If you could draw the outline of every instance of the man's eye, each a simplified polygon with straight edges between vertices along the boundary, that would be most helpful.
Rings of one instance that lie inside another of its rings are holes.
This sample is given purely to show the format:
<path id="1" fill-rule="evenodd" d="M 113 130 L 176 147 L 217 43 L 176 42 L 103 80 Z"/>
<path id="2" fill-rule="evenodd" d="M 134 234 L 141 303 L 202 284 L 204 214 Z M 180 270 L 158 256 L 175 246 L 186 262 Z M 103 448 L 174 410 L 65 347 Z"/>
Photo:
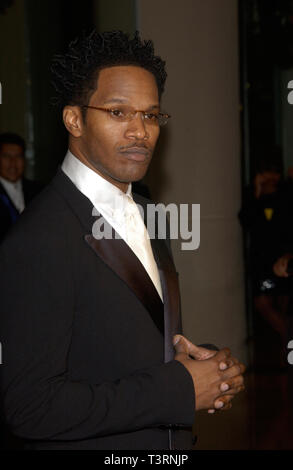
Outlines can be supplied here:
<path id="1" fill-rule="evenodd" d="M 158 114 L 150 113 L 145 113 L 144 118 L 145 116 L 145 119 L 153 121 L 157 121 L 159 116 Z"/>
<path id="2" fill-rule="evenodd" d="M 118 109 L 113 109 L 111 110 L 110 111 L 112 116 L 119 118 L 121 118 L 125 117 L 125 113 L 122 110 Z"/>

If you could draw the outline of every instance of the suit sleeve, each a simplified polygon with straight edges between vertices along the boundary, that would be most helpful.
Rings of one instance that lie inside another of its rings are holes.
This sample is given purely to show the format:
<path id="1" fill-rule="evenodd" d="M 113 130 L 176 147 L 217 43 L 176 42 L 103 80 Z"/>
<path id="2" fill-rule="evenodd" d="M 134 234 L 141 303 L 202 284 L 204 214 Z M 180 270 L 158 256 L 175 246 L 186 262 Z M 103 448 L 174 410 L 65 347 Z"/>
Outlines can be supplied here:
<path id="1" fill-rule="evenodd" d="M 1 280 L 1 291 L 0 340 L 2 345 L 1 386 L 1 395 L 6 421 L 14 434 L 29 439 L 64 440 L 83 439 L 162 425 L 178 424 L 188 426 L 193 425 L 195 401 L 194 390 L 191 376 L 181 363 L 174 361 L 138 371 L 127 377 L 121 377 L 116 382 L 94 383 L 71 381 L 68 361 L 74 318 L 74 296 L 70 252 L 67 248 L 70 241 L 65 237 L 61 240 L 54 229 L 49 238 L 42 229 L 37 236 L 18 237 L 15 230 L 2 246 L 0 252 L 0 272 L 5 273 Z M 61 250 L 56 253 L 56 245 Z"/>

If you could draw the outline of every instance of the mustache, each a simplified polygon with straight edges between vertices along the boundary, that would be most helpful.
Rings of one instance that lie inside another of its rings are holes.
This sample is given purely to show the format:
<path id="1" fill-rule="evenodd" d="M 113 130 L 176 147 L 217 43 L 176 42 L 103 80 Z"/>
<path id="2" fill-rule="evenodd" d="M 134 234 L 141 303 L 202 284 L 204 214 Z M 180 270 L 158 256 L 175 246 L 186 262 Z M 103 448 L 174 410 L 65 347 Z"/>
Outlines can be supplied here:
<path id="1" fill-rule="evenodd" d="M 144 143 L 136 143 L 126 146 L 122 146 L 118 148 L 118 150 L 123 152 L 133 149 L 144 149 L 151 153 L 153 150 L 154 149 L 150 147 Z"/>

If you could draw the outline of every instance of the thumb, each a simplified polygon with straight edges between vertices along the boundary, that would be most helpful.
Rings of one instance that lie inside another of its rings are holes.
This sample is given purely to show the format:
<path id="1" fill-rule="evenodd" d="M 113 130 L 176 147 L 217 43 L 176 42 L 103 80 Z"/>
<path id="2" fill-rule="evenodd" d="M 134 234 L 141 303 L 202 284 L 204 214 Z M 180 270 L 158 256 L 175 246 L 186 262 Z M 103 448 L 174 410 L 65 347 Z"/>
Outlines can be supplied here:
<path id="1" fill-rule="evenodd" d="M 180 344 L 180 345 L 185 348 L 182 350 L 181 348 L 180 352 L 183 352 L 193 357 L 194 359 L 199 360 L 207 359 L 213 356 L 215 353 L 214 351 L 210 351 L 204 348 L 195 345 L 182 335 L 175 335 L 173 339 L 173 343 L 175 347 L 175 348 L 177 352 L 176 346 Z"/>
<path id="2" fill-rule="evenodd" d="M 182 353 L 189 354 L 189 349 L 187 340 L 182 336 L 180 335 L 175 335 L 173 338 L 173 343 L 176 353 Z"/>

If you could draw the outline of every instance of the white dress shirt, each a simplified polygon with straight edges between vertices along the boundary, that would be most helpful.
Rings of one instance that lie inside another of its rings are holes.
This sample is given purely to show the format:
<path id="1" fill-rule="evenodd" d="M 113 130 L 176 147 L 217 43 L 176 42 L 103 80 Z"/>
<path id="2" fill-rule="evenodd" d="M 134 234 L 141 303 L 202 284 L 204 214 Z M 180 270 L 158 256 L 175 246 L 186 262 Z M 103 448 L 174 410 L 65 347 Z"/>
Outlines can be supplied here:
<path id="1" fill-rule="evenodd" d="M 125 193 L 84 164 L 68 150 L 63 162 L 61 168 L 79 190 L 83 194 L 88 198 L 96 209 L 114 229 L 133 251 L 145 268 L 153 282 L 162 300 L 162 293 L 160 279 L 157 266 L 154 259 L 149 238 L 142 218 L 137 206 L 133 200 L 131 190 L 131 182 L 128 186 L 126 193 Z"/>
<path id="2" fill-rule="evenodd" d="M 15 182 L 11 182 L 7 180 L 2 177 L 0 177 L 0 181 L 5 190 L 16 208 L 19 212 L 20 213 L 24 210 L 25 206 L 24 196 L 23 192 L 22 181 L 21 179 Z"/>

